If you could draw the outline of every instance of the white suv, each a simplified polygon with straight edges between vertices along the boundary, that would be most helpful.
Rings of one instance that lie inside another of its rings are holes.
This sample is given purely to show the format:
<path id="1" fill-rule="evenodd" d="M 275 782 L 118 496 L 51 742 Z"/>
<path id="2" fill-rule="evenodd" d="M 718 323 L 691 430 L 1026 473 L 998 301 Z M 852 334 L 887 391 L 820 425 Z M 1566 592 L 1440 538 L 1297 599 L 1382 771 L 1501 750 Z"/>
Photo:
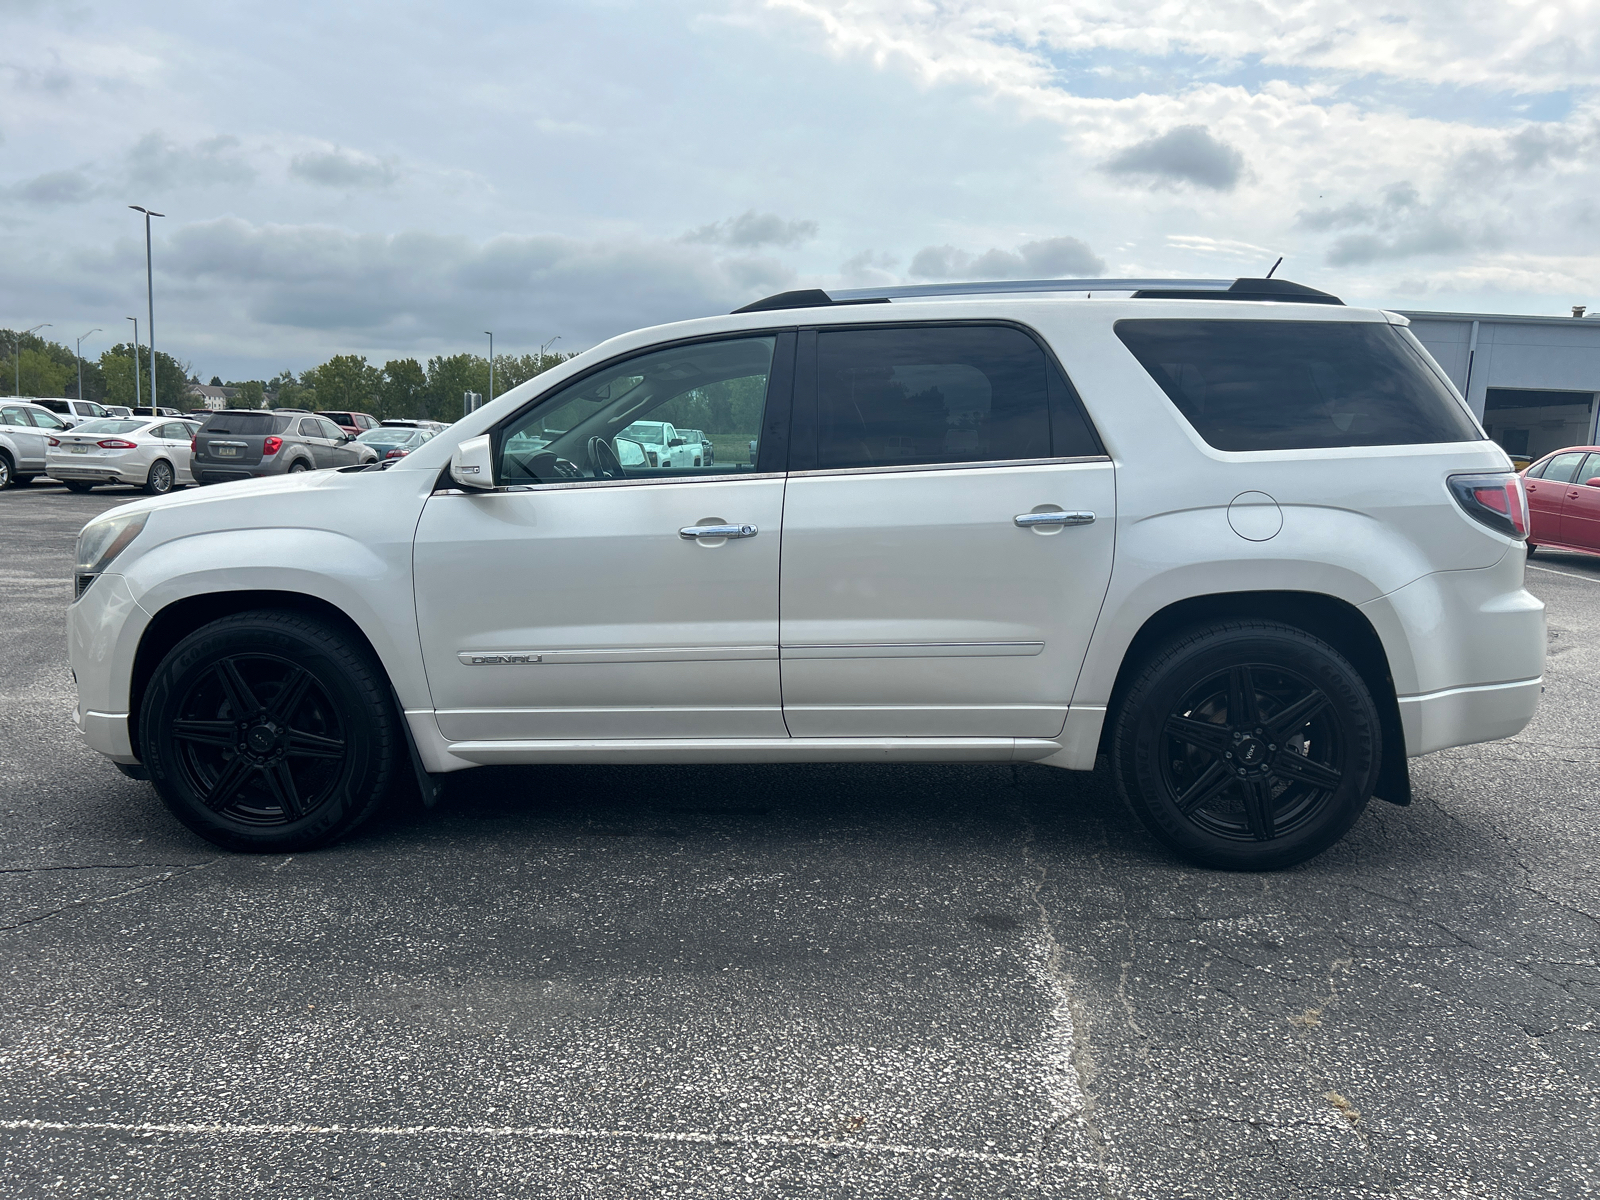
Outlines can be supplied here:
<path id="1" fill-rule="evenodd" d="M 355 827 L 407 769 L 429 790 L 435 775 L 484 763 L 1025 761 L 1089 771 L 1104 754 L 1119 791 L 1155 836 L 1192 861 L 1229 868 L 1277 868 L 1319 853 L 1352 826 L 1371 797 L 1408 803 L 1407 756 L 1515 734 L 1538 705 L 1545 644 L 1543 606 L 1523 588 L 1526 505 L 1518 478 L 1400 318 L 1283 281 L 1052 281 L 782 294 L 727 315 L 617 337 L 504 394 L 391 466 L 252 481 L 120 507 L 83 528 L 69 625 L 81 728 L 90 745 L 154 786 L 181 821 L 218 845 L 275 852 L 321 844 Z M 642 419 L 688 423 L 756 450 L 752 462 L 641 470 L 619 462 L 618 435 Z"/>

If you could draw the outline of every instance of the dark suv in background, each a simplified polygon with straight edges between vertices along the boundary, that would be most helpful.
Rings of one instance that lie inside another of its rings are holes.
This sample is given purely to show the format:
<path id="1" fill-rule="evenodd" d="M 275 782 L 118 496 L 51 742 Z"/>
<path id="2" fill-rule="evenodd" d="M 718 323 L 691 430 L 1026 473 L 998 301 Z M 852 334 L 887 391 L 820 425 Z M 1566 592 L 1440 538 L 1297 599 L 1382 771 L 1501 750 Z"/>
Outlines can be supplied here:
<path id="1" fill-rule="evenodd" d="M 197 482 L 202 484 L 375 462 L 378 454 L 321 416 L 298 410 L 226 410 L 210 415 L 194 439 L 190 468 Z"/>

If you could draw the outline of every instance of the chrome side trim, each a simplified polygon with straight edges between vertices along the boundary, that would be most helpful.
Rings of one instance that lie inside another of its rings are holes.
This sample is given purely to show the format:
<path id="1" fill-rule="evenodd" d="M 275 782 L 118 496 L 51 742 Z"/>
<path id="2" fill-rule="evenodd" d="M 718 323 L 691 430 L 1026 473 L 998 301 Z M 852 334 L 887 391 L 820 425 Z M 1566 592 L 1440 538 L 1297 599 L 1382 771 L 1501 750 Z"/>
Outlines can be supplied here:
<path id="1" fill-rule="evenodd" d="M 1056 741 L 1034 738 L 984 737 L 918 738 L 906 737 L 866 738 L 601 739 L 583 740 L 451 741 L 444 748 L 449 755 L 477 764 L 532 762 L 633 762 L 637 763 L 923 761 L 1011 761 L 1043 758 L 1061 749 Z"/>
<path id="2" fill-rule="evenodd" d="M 1095 463 L 1109 463 L 1113 460 L 1107 455 L 1001 460 L 988 461 L 820 469 L 790 472 L 790 477 L 797 478 L 962 470 L 979 470 L 1005 468 L 1068 465 Z"/>
<path id="3" fill-rule="evenodd" d="M 780 480 L 786 477 L 784 472 L 762 472 L 758 473 L 693 476 L 677 476 L 658 478 L 635 478 L 616 480 L 578 480 L 539 484 L 506 485 L 474 495 L 499 495 L 511 493 L 538 492 L 587 488 L 606 488 L 741 482 L 765 480 Z M 454 489 L 438 489 L 432 495 L 468 494 Z"/>
<path id="4" fill-rule="evenodd" d="M 779 656 L 776 646 L 735 646 L 728 647 L 605 648 L 546 650 L 487 650 L 458 652 L 458 661 L 465 666 L 492 665 L 535 665 L 631 664 L 671 662 L 734 661 L 773 660 Z"/>
<path id="5" fill-rule="evenodd" d="M 905 658 L 990 657 L 1035 656 L 1041 653 L 1046 643 L 1040 641 L 1017 641 L 1019 642 L 910 643 L 784 644 L 779 655 L 784 659 Z"/>

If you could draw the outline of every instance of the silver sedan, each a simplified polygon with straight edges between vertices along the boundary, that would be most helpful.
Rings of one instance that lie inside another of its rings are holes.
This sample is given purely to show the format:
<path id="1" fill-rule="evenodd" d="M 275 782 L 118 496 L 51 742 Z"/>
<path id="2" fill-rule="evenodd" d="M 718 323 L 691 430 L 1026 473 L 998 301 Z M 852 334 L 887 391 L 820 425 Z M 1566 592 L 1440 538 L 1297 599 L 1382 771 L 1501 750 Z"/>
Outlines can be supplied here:
<path id="1" fill-rule="evenodd" d="M 189 420 L 162 417 L 138 416 L 129 418 L 106 418 L 87 421 L 72 429 L 58 432 L 49 439 L 46 455 L 46 474 L 76 492 L 86 492 L 99 484 L 122 484 L 142 487 L 148 494 L 161 495 L 194 481 L 190 468 L 191 443 L 199 424 Z"/>

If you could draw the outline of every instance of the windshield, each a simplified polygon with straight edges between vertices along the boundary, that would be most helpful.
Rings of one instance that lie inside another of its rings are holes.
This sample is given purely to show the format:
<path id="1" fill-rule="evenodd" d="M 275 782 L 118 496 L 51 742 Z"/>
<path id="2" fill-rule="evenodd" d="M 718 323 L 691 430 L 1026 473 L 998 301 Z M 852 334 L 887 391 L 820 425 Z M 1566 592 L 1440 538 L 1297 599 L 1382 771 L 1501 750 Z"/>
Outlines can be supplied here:
<path id="1" fill-rule="evenodd" d="M 153 419 L 139 419 L 102 418 L 82 422 L 71 431 L 75 434 L 125 434 L 146 428 L 151 424 Z"/>

